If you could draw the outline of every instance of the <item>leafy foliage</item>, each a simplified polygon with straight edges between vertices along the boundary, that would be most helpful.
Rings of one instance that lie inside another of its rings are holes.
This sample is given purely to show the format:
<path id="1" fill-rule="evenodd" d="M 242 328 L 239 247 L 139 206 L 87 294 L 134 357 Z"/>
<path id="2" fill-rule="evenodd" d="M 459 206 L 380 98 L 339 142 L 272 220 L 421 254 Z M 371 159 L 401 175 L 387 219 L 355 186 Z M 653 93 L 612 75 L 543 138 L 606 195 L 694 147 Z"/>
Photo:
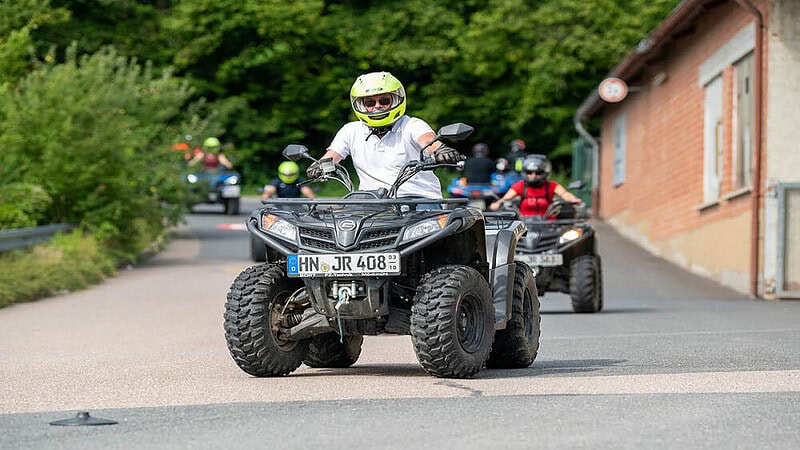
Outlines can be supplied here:
<path id="1" fill-rule="evenodd" d="M 49 243 L 36 246 L 28 250 L 17 250 L 0 254 L 0 307 L 17 302 L 28 301 L 43 297 L 76 290 L 98 281 L 114 272 L 114 263 L 95 239 L 79 231 L 66 235 L 58 235 Z"/>
<path id="2" fill-rule="evenodd" d="M 0 230 L 18 228 L 32 227 L 45 220 L 48 209 L 52 203 L 52 199 L 40 185 L 25 183 L 13 183 L 4 186 L 0 193 Z"/>
<path id="3" fill-rule="evenodd" d="M 167 141 L 182 118 L 181 108 L 191 96 L 191 89 L 184 83 L 177 82 L 167 73 L 155 78 L 149 65 L 141 66 L 135 60 L 119 56 L 113 49 L 105 48 L 92 55 L 78 56 L 72 46 L 63 64 L 44 64 L 23 79 L 15 89 L 4 89 L 0 98 L 0 148 L 4 149 L 4 162 L 0 170 L 0 177 L 7 182 L 38 182 L 53 200 L 47 215 L 50 222 L 79 223 L 124 256 L 130 256 L 141 249 L 142 243 L 159 235 L 165 223 L 178 221 L 181 216 L 183 188 L 177 175 L 179 161 L 170 151 Z"/>

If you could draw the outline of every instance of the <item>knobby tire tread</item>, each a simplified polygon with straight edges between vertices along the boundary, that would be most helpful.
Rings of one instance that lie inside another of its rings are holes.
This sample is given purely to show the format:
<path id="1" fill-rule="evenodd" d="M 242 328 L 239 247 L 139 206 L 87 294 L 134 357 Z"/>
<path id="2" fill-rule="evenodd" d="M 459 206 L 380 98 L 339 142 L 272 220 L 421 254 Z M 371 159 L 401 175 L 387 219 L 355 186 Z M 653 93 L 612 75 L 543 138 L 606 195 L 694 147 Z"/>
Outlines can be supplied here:
<path id="1" fill-rule="evenodd" d="M 481 274 L 471 267 L 456 265 L 448 265 L 436 269 L 425 275 L 417 290 L 412 310 L 410 332 L 418 360 L 426 372 L 436 377 L 453 378 L 468 378 L 473 376 L 482 368 L 489 356 L 494 334 L 494 304 L 488 284 Z M 458 299 L 473 290 L 482 300 L 481 306 L 485 324 L 478 351 L 467 353 L 459 342 L 455 315 Z"/>
<path id="2" fill-rule="evenodd" d="M 269 323 L 271 307 L 276 295 L 282 292 L 295 290 L 289 286 L 291 282 L 285 276 L 281 266 L 270 264 L 261 264 L 247 268 L 237 276 L 228 292 L 224 316 L 224 325 L 226 341 L 231 355 L 236 363 L 244 372 L 257 377 L 270 377 L 287 375 L 299 367 L 307 351 L 308 340 L 297 341 L 293 348 L 287 350 L 279 347 L 273 338 Z"/>
<path id="3" fill-rule="evenodd" d="M 512 311 L 505 328 L 496 332 L 491 354 L 487 364 L 488 368 L 522 368 L 529 367 L 535 359 L 538 353 L 541 329 L 541 318 L 540 305 L 535 282 L 535 277 L 530 267 L 521 262 L 516 262 L 515 275 L 512 296 Z M 530 311 L 531 315 L 530 319 L 533 323 L 533 332 L 530 337 L 526 337 L 524 307 L 525 292 L 529 294 L 531 300 Z"/>

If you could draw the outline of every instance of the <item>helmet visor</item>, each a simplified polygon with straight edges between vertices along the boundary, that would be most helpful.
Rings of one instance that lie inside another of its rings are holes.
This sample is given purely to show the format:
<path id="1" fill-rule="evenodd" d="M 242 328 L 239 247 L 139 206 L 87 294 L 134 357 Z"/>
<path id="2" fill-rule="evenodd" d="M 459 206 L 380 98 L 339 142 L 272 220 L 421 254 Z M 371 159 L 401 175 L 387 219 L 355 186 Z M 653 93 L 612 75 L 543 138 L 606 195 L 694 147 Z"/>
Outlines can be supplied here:
<path id="1" fill-rule="evenodd" d="M 393 109 L 402 103 L 403 98 L 398 91 L 365 97 L 357 97 L 352 99 L 353 108 L 357 112 L 368 114 Z M 375 109 L 379 107 L 380 105 L 380 109 Z"/>

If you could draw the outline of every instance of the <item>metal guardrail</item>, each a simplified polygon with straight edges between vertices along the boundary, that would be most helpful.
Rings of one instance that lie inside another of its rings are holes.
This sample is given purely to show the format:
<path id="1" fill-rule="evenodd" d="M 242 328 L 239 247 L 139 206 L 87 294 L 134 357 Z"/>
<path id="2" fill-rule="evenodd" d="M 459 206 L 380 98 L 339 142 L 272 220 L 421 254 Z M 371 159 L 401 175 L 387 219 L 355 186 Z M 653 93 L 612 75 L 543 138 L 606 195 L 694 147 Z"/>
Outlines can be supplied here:
<path id="1" fill-rule="evenodd" d="M 0 231 L 0 252 L 15 249 L 27 247 L 37 243 L 49 241 L 58 231 L 70 231 L 75 226 L 67 224 L 56 224 L 45 226 L 4 230 Z"/>

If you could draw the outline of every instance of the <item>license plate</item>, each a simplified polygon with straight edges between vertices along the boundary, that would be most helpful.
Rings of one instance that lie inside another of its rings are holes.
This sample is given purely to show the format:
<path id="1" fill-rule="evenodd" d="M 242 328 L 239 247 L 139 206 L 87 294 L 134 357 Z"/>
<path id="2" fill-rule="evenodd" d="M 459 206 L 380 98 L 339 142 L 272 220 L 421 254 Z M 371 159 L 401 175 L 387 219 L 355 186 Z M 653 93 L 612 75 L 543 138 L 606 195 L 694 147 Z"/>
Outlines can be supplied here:
<path id="1" fill-rule="evenodd" d="M 231 198 L 240 197 L 240 185 L 229 185 L 227 186 L 223 186 L 221 190 L 221 194 L 223 198 Z"/>
<path id="2" fill-rule="evenodd" d="M 563 254 L 539 254 L 525 255 L 517 254 L 515 256 L 515 260 L 527 263 L 527 264 L 535 266 L 559 266 L 563 264 Z"/>
<path id="3" fill-rule="evenodd" d="M 290 254 L 287 258 L 287 276 L 292 277 L 340 277 L 400 275 L 400 256 L 398 252 L 388 252 L 386 253 L 362 253 L 340 254 Z"/>

